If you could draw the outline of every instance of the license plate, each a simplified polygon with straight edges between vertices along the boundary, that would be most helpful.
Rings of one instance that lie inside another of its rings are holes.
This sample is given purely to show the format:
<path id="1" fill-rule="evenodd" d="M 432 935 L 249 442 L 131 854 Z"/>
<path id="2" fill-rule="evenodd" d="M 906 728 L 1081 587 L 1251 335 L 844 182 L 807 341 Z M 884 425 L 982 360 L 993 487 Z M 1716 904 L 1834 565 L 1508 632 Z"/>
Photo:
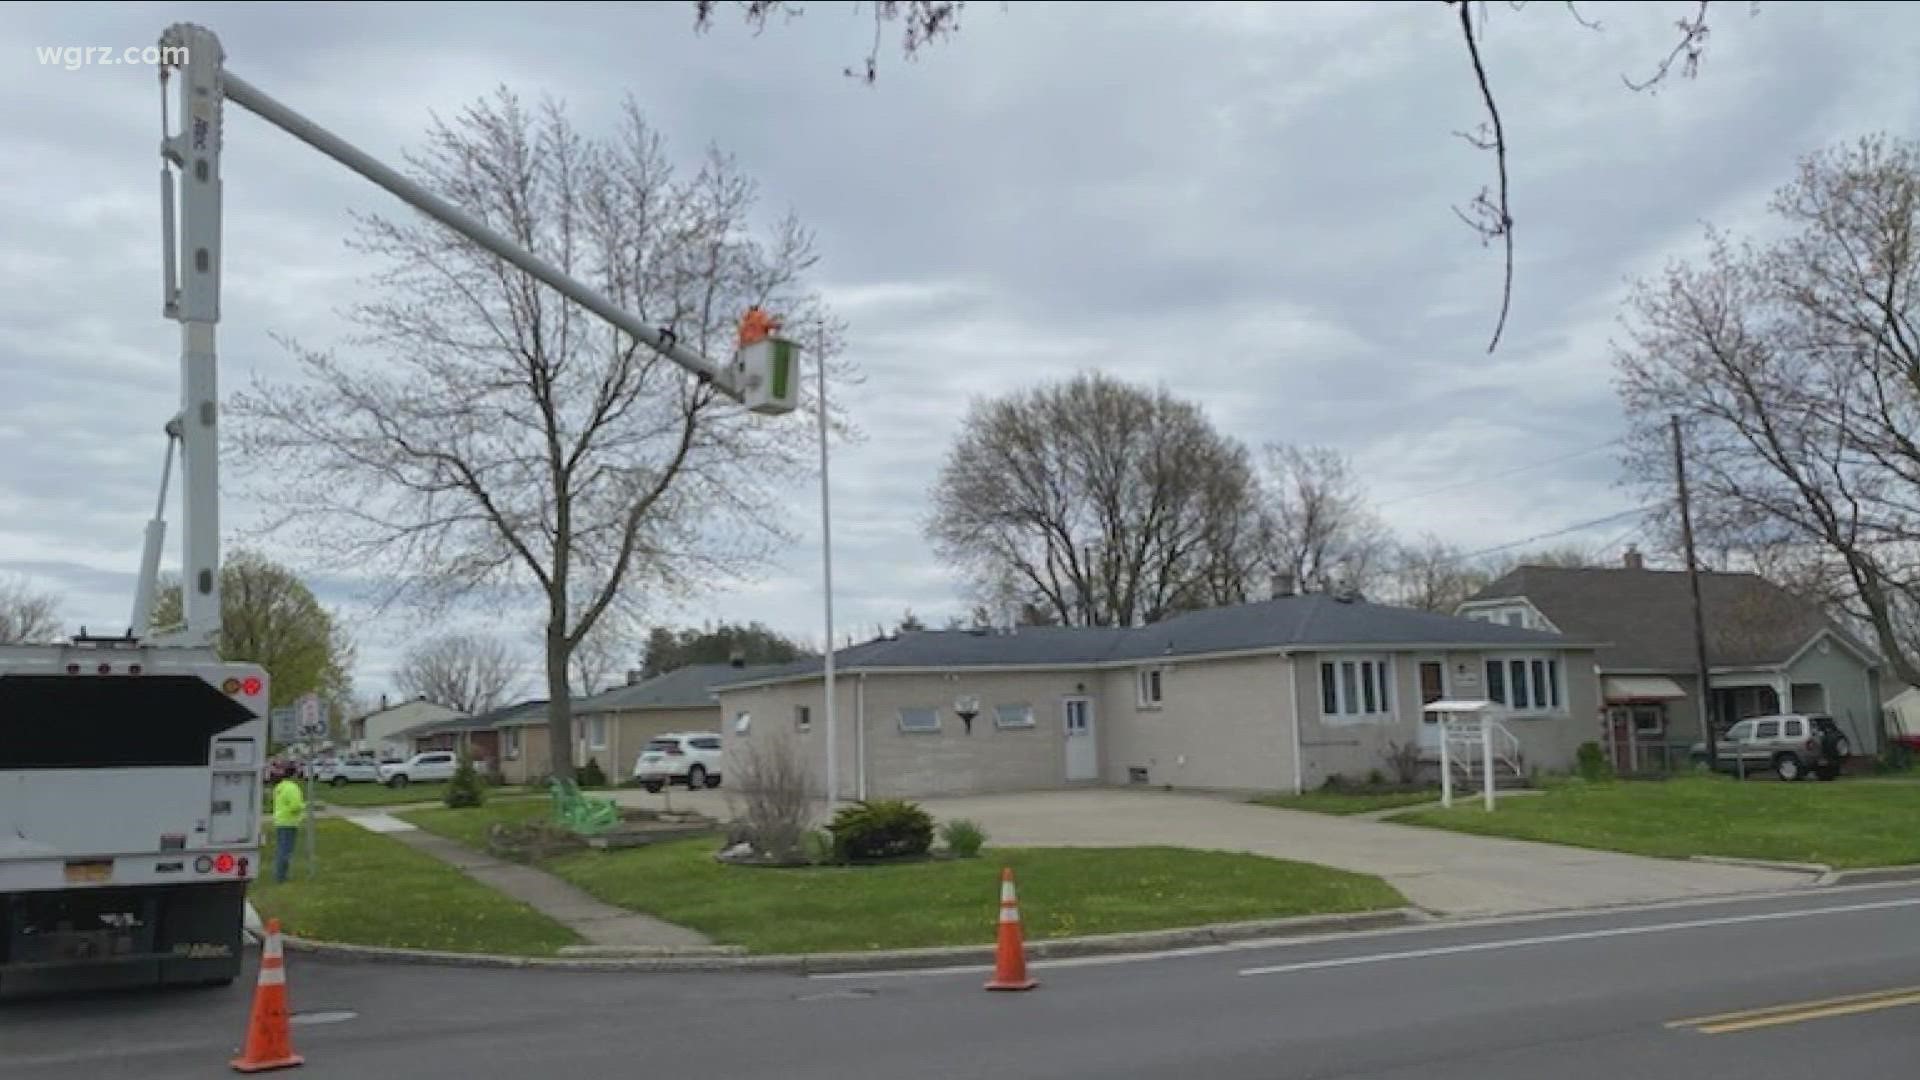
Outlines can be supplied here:
<path id="1" fill-rule="evenodd" d="M 113 865 L 111 859 L 98 861 L 68 862 L 65 866 L 65 880 L 71 883 L 97 883 L 111 881 Z"/>

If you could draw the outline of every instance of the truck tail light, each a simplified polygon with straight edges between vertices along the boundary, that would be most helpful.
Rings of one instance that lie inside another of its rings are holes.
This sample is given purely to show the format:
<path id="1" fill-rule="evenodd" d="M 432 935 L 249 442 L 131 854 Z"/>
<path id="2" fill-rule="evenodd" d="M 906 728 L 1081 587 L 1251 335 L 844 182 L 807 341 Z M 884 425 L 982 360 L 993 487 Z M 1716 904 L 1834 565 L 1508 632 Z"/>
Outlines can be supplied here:
<path id="1" fill-rule="evenodd" d="M 229 874 L 234 871 L 236 864 L 236 857 L 230 853 L 221 853 L 214 859 L 214 869 L 221 874 Z"/>

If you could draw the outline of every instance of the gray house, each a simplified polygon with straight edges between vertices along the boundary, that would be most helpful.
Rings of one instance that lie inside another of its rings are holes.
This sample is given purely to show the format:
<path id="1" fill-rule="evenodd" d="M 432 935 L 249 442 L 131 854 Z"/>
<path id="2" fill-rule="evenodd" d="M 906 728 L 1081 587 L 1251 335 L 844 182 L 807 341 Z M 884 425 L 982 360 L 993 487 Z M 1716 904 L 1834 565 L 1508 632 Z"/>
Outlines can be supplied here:
<path id="1" fill-rule="evenodd" d="M 1387 766 L 1389 747 L 1413 745 L 1437 753 L 1439 724 L 1420 705 L 1443 698 L 1492 698 L 1525 767 L 1569 768 L 1579 742 L 1591 739 L 1598 702 L 1591 644 L 1549 632 L 1372 604 L 1360 599 L 1313 594 L 1192 612 L 1139 628 L 1036 628 L 907 632 L 836 652 L 839 795 L 916 796 L 1067 787 L 1084 784 L 1142 784 L 1202 789 L 1302 791 L 1337 774 L 1357 778 Z M 738 759 L 768 740 L 791 740 L 821 778 L 826 762 L 822 664 L 817 658 L 717 685 L 728 774 L 738 775 Z"/>
<path id="2" fill-rule="evenodd" d="M 1518 567 L 1458 607 L 1457 614 L 1503 626 L 1551 631 L 1606 644 L 1595 653 L 1605 711 L 1601 736 L 1617 764 L 1642 768 L 1682 762 L 1687 748 L 1703 736 L 1687 574 L 1647 569 L 1638 552 L 1629 550 L 1621 568 Z M 1828 713 L 1847 731 L 1856 754 L 1875 754 L 1880 746 L 1881 691 L 1878 657 L 1813 605 L 1751 573 L 1703 572 L 1701 580 L 1710 686 L 1704 700 L 1709 718 L 1721 732 L 1745 717 L 1785 712 Z"/>

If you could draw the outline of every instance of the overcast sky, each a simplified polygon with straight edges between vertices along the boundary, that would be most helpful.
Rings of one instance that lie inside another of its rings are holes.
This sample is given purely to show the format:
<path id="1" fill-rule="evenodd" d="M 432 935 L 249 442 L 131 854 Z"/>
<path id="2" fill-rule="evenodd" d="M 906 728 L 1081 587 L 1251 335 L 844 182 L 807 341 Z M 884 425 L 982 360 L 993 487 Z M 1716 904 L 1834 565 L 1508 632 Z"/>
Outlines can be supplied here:
<path id="1" fill-rule="evenodd" d="M 0 569 L 60 595 L 65 624 L 123 628 L 177 384 L 177 329 L 160 315 L 156 81 L 150 67 L 43 65 L 40 46 L 147 46 L 172 18 L 204 22 L 222 35 L 232 71 L 392 163 L 428 123 L 499 86 L 565 100 L 583 126 L 603 129 L 624 95 L 634 95 L 683 161 L 717 143 L 759 180 L 770 212 L 791 207 L 820 233 L 819 285 L 849 325 L 848 355 L 865 376 L 844 398 L 865 439 L 837 450 L 833 466 L 838 609 L 843 632 L 893 623 L 908 606 L 932 623 L 967 606 L 921 535 L 927 493 L 968 401 L 1095 367 L 1196 400 L 1232 436 L 1330 445 L 1353 455 L 1388 522 L 1476 549 L 1520 540 L 1635 506 L 1607 442 L 1624 432 L 1606 349 L 1625 280 L 1696 248 L 1702 221 L 1747 226 L 1802 152 L 1878 129 L 1911 134 L 1920 118 L 1920 84 L 1912 75 L 1920 11 L 1875 4 L 1721 4 L 1701 77 L 1648 97 L 1622 87 L 1665 55 L 1687 3 L 1582 6 L 1604 29 L 1582 30 L 1556 5 L 1492 6 L 1484 50 L 1510 138 L 1519 253 L 1513 316 L 1498 354 L 1484 352 L 1498 300 L 1498 260 L 1452 214 L 1489 180 L 1491 162 L 1453 135 L 1481 118 L 1454 17 L 1439 5 L 974 4 L 958 37 L 906 63 L 888 46 L 875 87 L 841 75 L 866 55 L 871 19 L 833 1 L 753 36 L 729 10 L 711 34 L 692 33 L 692 5 L 14 6 L 0 31 L 0 373 Z M 289 369 L 273 334 L 325 345 L 370 267 L 344 248 L 352 210 L 395 210 L 392 199 L 257 119 L 228 109 L 222 375 L 227 388 Z M 773 510 L 802 538 L 784 562 L 664 619 L 757 619 L 797 636 L 821 639 L 817 493 L 808 487 Z M 411 626 L 368 619 L 345 582 L 316 580 L 360 643 L 359 690 L 380 694 Z M 1630 519 L 1565 538 L 1618 547 L 1632 539 Z M 227 520 L 242 525 L 253 509 L 228 498 Z"/>

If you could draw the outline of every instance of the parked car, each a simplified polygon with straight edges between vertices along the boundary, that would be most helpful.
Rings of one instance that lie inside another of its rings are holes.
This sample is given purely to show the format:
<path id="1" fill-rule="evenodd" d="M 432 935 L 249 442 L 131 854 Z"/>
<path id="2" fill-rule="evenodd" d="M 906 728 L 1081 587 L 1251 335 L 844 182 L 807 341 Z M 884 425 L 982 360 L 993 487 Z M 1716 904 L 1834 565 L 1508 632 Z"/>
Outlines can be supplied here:
<path id="1" fill-rule="evenodd" d="M 378 770 L 379 781 L 391 787 L 401 787 L 413 782 L 426 782 L 451 780 L 457 768 L 456 756 L 452 751 L 423 751 L 400 763 L 383 763 Z"/>
<path id="2" fill-rule="evenodd" d="M 1715 769 L 1726 772 L 1774 772 L 1781 780 L 1794 781 L 1813 775 L 1824 781 L 1836 779 L 1851 751 L 1850 742 L 1829 715 L 1792 715 L 1753 717 L 1734 724 L 1718 741 Z M 1704 743 L 1693 744 L 1691 758 L 1698 764 L 1706 764 L 1708 757 Z"/>
<path id="3" fill-rule="evenodd" d="M 696 732 L 692 733 L 667 733 L 651 739 L 642 750 L 636 761 L 633 776 L 647 791 L 656 793 L 673 783 L 683 784 L 689 788 L 718 788 L 721 783 L 721 738 L 718 733 Z"/>
<path id="4" fill-rule="evenodd" d="M 377 783 L 382 781 L 378 756 L 371 752 L 355 752 L 342 757 L 319 760 L 314 765 L 314 780 L 318 782 L 339 786 L 355 782 Z"/>

